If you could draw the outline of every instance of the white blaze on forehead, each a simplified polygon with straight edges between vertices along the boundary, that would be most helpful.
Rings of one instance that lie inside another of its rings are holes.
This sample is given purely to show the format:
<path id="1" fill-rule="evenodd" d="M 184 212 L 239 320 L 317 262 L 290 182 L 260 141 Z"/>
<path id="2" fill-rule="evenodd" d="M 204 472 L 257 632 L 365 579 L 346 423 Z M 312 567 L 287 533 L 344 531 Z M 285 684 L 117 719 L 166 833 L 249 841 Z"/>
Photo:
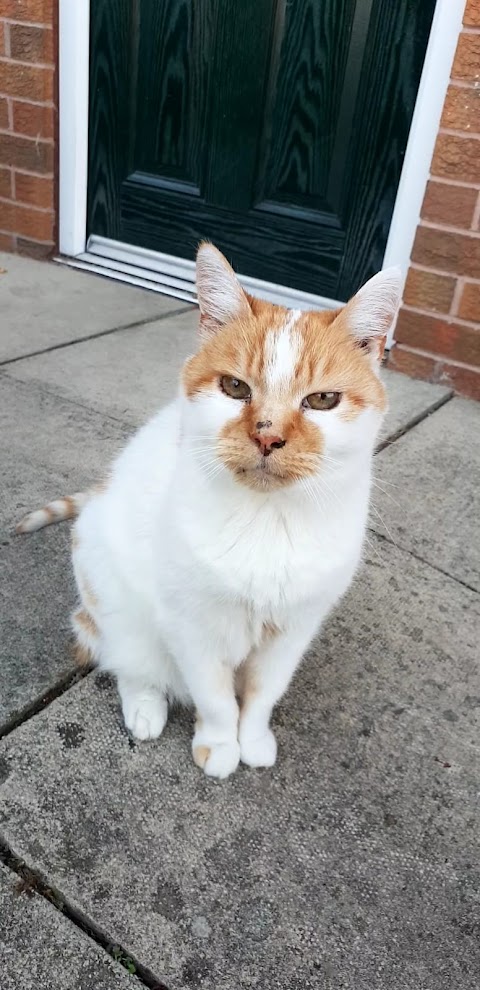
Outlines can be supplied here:
<path id="1" fill-rule="evenodd" d="M 266 382 L 269 387 L 273 388 L 285 385 L 293 378 L 296 363 L 300 355 L 302 342 L 300 335 L 294 326 L 302 315 L 302 310 L 288 310 L 284 324 L 277 330 L 270 330 L 265 341 L 265 352 Z"/>

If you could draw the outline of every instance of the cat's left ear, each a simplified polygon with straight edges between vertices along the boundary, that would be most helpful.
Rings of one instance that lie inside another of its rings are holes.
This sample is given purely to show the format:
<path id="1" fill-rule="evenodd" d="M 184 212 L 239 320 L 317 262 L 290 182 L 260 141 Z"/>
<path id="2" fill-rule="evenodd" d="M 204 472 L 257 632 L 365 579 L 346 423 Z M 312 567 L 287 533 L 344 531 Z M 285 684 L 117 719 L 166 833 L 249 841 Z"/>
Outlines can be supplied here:
<path id="1" fill-rule="evenodd" d="M 220 251 L 211 244 L 204 241 L 200 246 L 197 254 L 196 271 L 197 294 L 200 311 L 200 329 L 203 336 L 208 337 L 216 333 L 220 328 L 228 323 L 241 318 L 251 316 L 252 312 L 246 295 L 229 263 Z"/>
<path id="2" fill-rule="evenodd" d="M 379 272 L 366 283 L 347 304 L 342 313 L 342 318 L 347 320 L 348 330 L 355 338 L 359 346 L 369 352 L 374 360 L 380 361 L 383 356 L 387 335 L 393 323 L 401 301 L 402 281 L 401 269 L 397 267 L 391 267 Z"/>

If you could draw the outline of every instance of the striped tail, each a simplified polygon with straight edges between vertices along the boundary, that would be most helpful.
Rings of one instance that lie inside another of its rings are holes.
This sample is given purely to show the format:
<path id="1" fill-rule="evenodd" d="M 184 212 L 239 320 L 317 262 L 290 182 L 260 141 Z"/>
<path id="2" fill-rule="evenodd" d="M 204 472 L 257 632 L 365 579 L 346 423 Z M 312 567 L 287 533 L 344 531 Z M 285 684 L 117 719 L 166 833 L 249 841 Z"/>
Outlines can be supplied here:
<path id="1" fill-rule="evenodd" d="M 33 532 L 54 523 L 69 519 L 76 518 L 85 504 L 91 496 L 91 492 L 82 492 L 60 498 L 49 503 L 42 508 L 26 514 L 16 526 L 16 532 L 20 534 Z"/>

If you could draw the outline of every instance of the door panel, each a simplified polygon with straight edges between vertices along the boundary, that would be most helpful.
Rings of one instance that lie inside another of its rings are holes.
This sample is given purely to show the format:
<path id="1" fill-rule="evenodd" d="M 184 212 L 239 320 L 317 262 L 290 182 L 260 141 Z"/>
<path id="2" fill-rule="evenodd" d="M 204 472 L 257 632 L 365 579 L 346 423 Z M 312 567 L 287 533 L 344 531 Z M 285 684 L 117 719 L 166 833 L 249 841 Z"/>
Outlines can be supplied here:
<path id="1" fill-rule="evenodd" d="M 426 0 L 287 0 L 91 0 L 90 154 L 88 232 L 191 259 L 201 238 L 212 239 L 227 255 L 239 272 L 323 295 L 344 299 L 381 266 L 435 2 Z"/>

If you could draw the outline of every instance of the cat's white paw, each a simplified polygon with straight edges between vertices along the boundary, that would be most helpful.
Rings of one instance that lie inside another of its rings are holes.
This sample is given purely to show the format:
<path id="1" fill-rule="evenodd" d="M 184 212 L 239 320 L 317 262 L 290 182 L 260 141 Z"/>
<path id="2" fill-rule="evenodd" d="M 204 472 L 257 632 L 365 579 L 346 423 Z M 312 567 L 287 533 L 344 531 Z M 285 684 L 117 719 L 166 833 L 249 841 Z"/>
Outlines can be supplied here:
<path id="1" fill-rule="evenodd" d="M 277 745 L 275 737 L 271 730 L 267 729 L 265 733 L 258 737 L 254 738 L 240 735 L 240 751 L 241 761 L 245 764 L 253 768 L 270 767 L 275 764 L 277 753 Z"/>
<path id="2" fill-rule="evenodd" d="M 168 705 L 165 697 L 159 690 L 139 693 L 133 693 L 127 697 L 123 696 L 122 703 L 123 713 L 126 727 L 138 740 L 156 739 L 162 732 L 167 720 L 168 712 Z"/>
<path id="3" fill-rule="evenodd" d="M 192 745 L 192 752 L 194 761 L 196 765 L 203 769 L 206 775 L 222 779 L 224 779 L 234 772 L 239 764 L 240 756 L 240 749 L 239 744 L 235 741 L 227 743 L 215 743 L 210 746 L 198 743 L 194 738 Z"/>

